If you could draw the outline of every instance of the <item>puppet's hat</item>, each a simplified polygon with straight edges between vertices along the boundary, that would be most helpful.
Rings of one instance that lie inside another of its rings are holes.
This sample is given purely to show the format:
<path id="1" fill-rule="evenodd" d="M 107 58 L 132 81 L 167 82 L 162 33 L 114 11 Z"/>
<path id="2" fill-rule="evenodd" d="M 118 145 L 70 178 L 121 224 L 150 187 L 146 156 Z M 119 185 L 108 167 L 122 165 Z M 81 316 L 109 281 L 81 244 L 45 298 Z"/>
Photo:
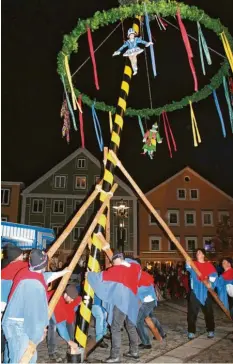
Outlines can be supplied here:
<path id="1" fill-rule="evenodd" d="M 156 123 L 155 122 L 152 126 L 151 130 L 156 131 L 158 130 L 158 124 Z"/>
<path id="2" fill-rule="evenodd" d="M 128 37 L 132 34 L 138 35 L 137 34 L 133 28 L 129 28 L 127 35 Z"/>

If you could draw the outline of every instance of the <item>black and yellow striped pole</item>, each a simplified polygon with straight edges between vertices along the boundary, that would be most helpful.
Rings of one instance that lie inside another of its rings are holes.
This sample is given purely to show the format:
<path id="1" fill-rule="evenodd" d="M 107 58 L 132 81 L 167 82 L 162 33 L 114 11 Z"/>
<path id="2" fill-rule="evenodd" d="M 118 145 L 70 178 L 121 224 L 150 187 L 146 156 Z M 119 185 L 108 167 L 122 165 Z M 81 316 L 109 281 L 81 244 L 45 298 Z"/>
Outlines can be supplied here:
<path id="1" fill-rule="evenodd" d="M 127 57 L 124 69 L 123 78 L 121 85 L 120 95 L 118 100 L 109 149 L 113 151 L 117 155 L 120 144 L 120 137 L 124 122 L 123 118 L 125 113 L 127 104 L 126 101 L 129 93 L 131 77 L 132 77 L 132 70 L 129 61 Z M 94 296 L 94 292 L 86 280 L 85 279 L 83 298 L 80 308 L 78 320 L 78 324 L 76 329 L 75 338 L 79 345 L 80 349 L 86 349 L 88 330 L 91 318 L 91 312 Z M 88 269 L 91 271 L 96 272 L 100 271 L 100 267 L 99 263 L 102 244 L 100 239 L 98 237 L 98 232 L 101 232 L 105 236 L 107 216 L 107 208 L 101 216 L 91 239 L 91 248 L 88 263 Z M 100 192 L 99 204 L 101 205 L 110 191 L 114 180 L 114 172 L 116 165 L 116 163 L 109 152 L 108 152 L 106 164 L 104 173 L 102 189 Z M 136 18 L 132 28 L 139 34 L 140 30 L 140 18 Z M 81 355 L 80 362 L 83 362 L 84 355 Z"/>

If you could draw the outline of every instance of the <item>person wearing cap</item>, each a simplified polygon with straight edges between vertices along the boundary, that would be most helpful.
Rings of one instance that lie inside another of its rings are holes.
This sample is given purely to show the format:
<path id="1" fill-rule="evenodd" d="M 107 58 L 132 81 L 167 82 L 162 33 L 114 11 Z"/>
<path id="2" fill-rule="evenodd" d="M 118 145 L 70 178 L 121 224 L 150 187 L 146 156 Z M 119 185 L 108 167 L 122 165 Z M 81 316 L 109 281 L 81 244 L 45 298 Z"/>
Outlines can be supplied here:
<path id="1" fill-rule="evenodd" d="M 46 253 L 38 249 L 33 249 L 30 254 L 29 259 L 29 268 L 23 268 L 15 275 L 10 293 L 8 298 L 8 302 L 2 322 L 2 326 L 6 341 L 7 347 L 4 354 L 4 362 L 15 363 L 19 363 L 30 341 L 37 345 L 43 340 L 46 335 L 46 328 L 48 325 L 48 311 L 47 288 L 47 284 L 51 282 L 60 276 L 64 275 L 67 271 L 53 273 L 49 272 L 45 273 L 46 268 L 48 264 L 48 257 Z M 36 351 L 30 362 L 36 362 L 37 354 Z"/>
<path id="2" fill-rule="evenodd" d="M 153 44 L 152 42 L 148 42 L 144 41 L 141 37 L 137 37 L 137 33 L 135 32 L 133 28 L 129 28 L 127 36 L 128 36 L 128 40 L 116 51 L 113 54 L 113 56 L 121 55 L 119 54 L 126 48 L 128 48 L 126 52 L 122 55 L 125 57 L 129 57 L 129 58 L 131 62 L 132 68 L 134 72 L 133 75 L 136 75 L 138 70 L 137 63 L 137 55 L 143 52 L 143 48 L 138 47 L 139 44 L 143 44 L 147 47 Z"/>
<path id="3" fill-rule="evenodd" d="M 136 261 L 128 259 L 124 260 L 124 255 L 117 251 L 112 258 L 112 267 L 100 273 L 90 272 L 87 273 L 87 280 L 97 296 L 102 300 L 103 307 L 108 311 L 108 322 L 111 327 L 111 333 L 112 345 L 110 355 L 111 356 L 104 361 L 106 363 L 120 363 L 121 334 L 121 330 L 125 324 L 129 336 L 130 346 L 129 352 L 123 354 L 126 358 L 133 359 L 139 359 L 138 350 L 138 337 L 136 327 L 137 318 L 139 309 L 137 293 L 138 289 L 138 281 L 140 277 L 141 269 L 140 265 Z"/>
<path id="4" fill-rule="evenodd" d="M 218 278 L 216 284 L 217 292 L 221 301 L 222 301 L 227 310 L 230 310 L 230 313 L 233 320 L 233 261 L 231 258 L 225 257 L 227 258 L 223 258 L 221 264 L 224 271 Z"/>
<path id="5" fill-rule="evenodd" d="M 201 274 L 200 278 L 191 267 L 188 260 L 186 264 L 186 269 L 190 272 L 191 290 L 188 305 L 188 313 L 187 317 L 188 325 L 188 337 L 190 340 L 195 338 L 196 328 L 196 323 L 199 310 L 201 308 L 204 314 L 207 332 L 208 333 L 207 338 L 213 338 L 215 329 L 214 316 L 212 304 L 212 300 L 208 291 L 207 287 L 203 284 L 203 280 L 208 280 L 210 287 L 214 288 L 216 283 L 217 273 L 215 268 L 211 262 L 205 261 L 206 253 L 205 249 L 198 248 L 196 252 L 196 261 L 194 262 Z"/>
<path id="6" fill-rule="evenodd" d="M 78 346 L 74 341 L 74 335 L 76 319 L 76 312 L 81 302 L 81 298 L 75 285 L 68 285 L 63 296 L 61 296 L 56 306 L 53 314 L 50 320 L 47 339 L 49 358 L 55 362 L 61 361 L 63 359 L 58 358 L 56 354 L 56 329 L 59 334 L 68 344 L 70 348 L 74 349 Z M 52 297 L 55 291 L 51 291 L 48 293 L 49 301 Z"/>

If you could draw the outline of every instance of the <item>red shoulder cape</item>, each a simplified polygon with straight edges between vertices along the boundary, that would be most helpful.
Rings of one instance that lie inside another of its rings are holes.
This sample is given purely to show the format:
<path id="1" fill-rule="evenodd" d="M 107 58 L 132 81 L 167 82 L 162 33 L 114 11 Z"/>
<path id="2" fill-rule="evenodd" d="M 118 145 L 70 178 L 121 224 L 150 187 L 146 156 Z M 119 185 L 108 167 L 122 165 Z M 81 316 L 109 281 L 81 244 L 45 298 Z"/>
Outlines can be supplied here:
<path id="1" fill-rule="evenodd" d="M 9 296 L 9 300 L 10 300 L 13 294 L 19 283 L 23 280 L 27 279 L 31 279 L 38 280 L 44 287 L 47 295 L 47 287 L 43 274 L 39 273 L 31 272 L 28 267 L 21 269 L 16 275 L 13 282 L 13 283 Z"/>
<path id="2" fill-rule="evenodd" d="M 197 261 L 194 262 L 199 271 L 201 272 L 202 276 L 197 278 L 200 280 L 203 280 L 208 279 L 209 275 L 213 274 L 211 273 L 216 273 L 216 270 L 212 263 L 208 262 L 201 263 Z"/>
<path id="3" fill-rule="evenodd" d="M 6 267 L 2 269 L 1 274 L 1 278 L 5 280 L 13 280 L 17 273 L 22 269 L 28 267 L 28 262 L 22 261 L 14 261 L 16 262 L 9 263 Z"/>
<path id="4" fill-rule="evenodd" d="M 117 283 L 121 283 L 128 288 L 135 294 L 137 294 L 138 286 L 139 274 L 141 270 L 141 268 L 139 264 L 130 263 L 130 267 L 127 267 L 123 265 L 109 267 L 108 270 L 107 270 L 103 272 L 103 281 L 111 281 Z"/>
<path id="5" fill-rule="evenodd" d="M 230 280 L 228 281 L 233 280 L 233 268 L 228 269 L 230 270 L 224 271 L 224 274 L 223 272 L 222 277 L 226 280 Z"/>
<path id="6" fill-rule="evenodd" d="M 154 284 L 154 280 L 152 276 L 148 273 L 144 271 L 142 271 L 141 276 L 139 280 L 138 285 L 139 287 L 144 286 L 149 286 L 153 284 Z"/>
<path id="7" fill-rule="evenodd" d="M 79 305 L 82 299 L 81 296 L 76 297 L 73 302 L 67 304 L 63 296 L 61 296 L 55 308 L 54 313 L 55 318 L 57 323 L 59 323 L 65 321 L 70 324 L 74 323 L 76 318 L 76 316 L 75 307 Z M 49 298 L 50 300 L 55 291 L 50 291 L 49 294 Z"/>

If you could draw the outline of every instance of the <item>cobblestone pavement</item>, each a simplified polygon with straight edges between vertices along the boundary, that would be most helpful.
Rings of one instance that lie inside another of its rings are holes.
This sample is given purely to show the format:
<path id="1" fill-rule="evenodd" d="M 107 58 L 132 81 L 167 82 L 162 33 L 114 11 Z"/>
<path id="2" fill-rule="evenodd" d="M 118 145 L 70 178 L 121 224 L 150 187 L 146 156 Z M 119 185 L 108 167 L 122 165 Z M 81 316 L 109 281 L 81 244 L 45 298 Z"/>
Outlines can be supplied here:
<path id="1" fill-rule="evenodd" d="M 164 329 L 167 334 L 167 338 L 161 343 L 154 341 L 151 336 L 152 350 L 144 350 L 140 351 L 140 358 L 139 362 L 144 363 L 167 362 L 194 362 L 192 363 L 209 362 L 214 363 L 218 362 L 233 363 L 233 327 L 232 322 L 226 318 L 224 313 L 217 307 L 215 307 L 216 339 L 206 339 L 205 321 L 201 312 L 197 322 L 197 339 L 190 341 L 187 340 L 186 304 L 185 300 L 178 300 L 174 301 L 162 301 L 156 309 L 156 316 L 162 324 Z M 93 363 L 99 363 L 109 356 L 109 349 L 105 349 L 97 348 L 88 358 L 88 362 Z M 38 348 L 38 363 L 50 363 L 45 340 Z M 62 359 L 62 363 L 66 362 L 66 353 L 67 345 L 62 339 L 58 337 L 58 346 L 57 353 Z M 122 333 L 122 354 L 128 351 L 128 337 L 125 329 Z M 90 326 L 89 335 L 94 336 L 94 328 Z M 133 361 L 123 359 L 126 364 Z"/>

